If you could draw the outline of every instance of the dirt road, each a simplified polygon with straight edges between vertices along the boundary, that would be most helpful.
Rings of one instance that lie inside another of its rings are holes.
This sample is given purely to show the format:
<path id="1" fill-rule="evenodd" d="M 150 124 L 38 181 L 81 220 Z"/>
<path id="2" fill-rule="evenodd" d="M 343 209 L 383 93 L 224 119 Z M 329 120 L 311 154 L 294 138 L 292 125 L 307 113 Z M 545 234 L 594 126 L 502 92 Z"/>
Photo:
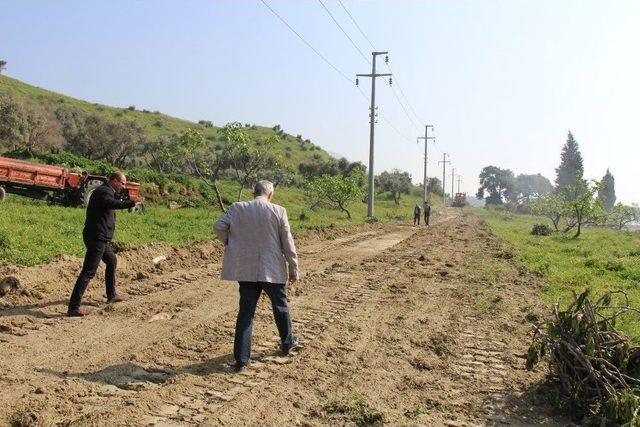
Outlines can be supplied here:
<path id="1" fill-rule="evenodd" d="M 0 423 L 98 425 L 258 425 L 377 424 L 459 425 L 564 423 L 550 415 L 541 383 L 544 372 L 528 373 L 524 369 L 528 322 L 544 310 L 537 293 L 538 279 L 512 265 L 512 254 L 478 218 L 454 209 L 443 212 L 431 227 L 413 227 L 406 223 L 380 224 L 306 235 L 298 239 L 303 278 L 289 293 L 295 333 L 301 336 L 303 348 L 288 357 L 280 357 L 275 327 L 267 299 L 261 298 L 254 327 L 253 364 L 242 374 L 231 373 L 233 331 L 237 304 L 237 285 L 217 279 L 222 248 L 211 241 L 183 249 L 154 245 L 138 248 L 121 248 L 119 255 L 120 288 L 129 300 L 109 307 L 103 303 L 100 276 L 91 283 L 87 298 L 92 314 L 82 319 L 64 317 L 67 297 L 80 266 L 79 259 L 64 257 L 46 266 L 20 269 L 0 267 L 0 275 L 17 274 L 28 292 L 0 297 Z"/>

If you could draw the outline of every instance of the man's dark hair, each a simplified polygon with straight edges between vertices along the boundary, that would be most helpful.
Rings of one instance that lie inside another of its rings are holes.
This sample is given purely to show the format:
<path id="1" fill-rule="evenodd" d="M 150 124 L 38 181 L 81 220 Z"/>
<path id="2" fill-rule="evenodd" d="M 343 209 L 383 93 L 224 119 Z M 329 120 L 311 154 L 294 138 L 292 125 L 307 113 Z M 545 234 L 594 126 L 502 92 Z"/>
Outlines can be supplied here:
<path id="1" fill-rule="evenodd" d="M 123 173 L 118 171 L 119 172 L 115 172 L 109 175 L 109 181 L 115 180 L 119 180 L 124 178 L 124 174 Z"/>

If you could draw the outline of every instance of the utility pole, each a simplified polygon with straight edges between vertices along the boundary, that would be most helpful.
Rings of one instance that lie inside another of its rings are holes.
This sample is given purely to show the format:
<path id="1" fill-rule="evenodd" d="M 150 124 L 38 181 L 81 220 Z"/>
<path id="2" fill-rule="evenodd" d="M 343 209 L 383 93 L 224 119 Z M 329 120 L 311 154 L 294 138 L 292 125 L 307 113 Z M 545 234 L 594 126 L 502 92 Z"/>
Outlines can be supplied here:
<path id="1" fill-rule="evenodd" d="M 461 175 L 457 175 L 457 182 L 458 184 L 457 189 L 458 191 L 456 192 L 460 193 L 460 189 Z"/>
<path id="2" fill-rule="evenodd" d="M 370 119 L 370 141 L 369 164 L 369 179 L 368 204 L 367 217 L 374 217 L 374 136 L 376 117 L 377 116 L 375 102 L 375 87 L 376 77 L 390 76 L 393 75 L 389 73 L 383 74 L 376 74 L 376 57 L 379 55 L 387 55 L 389 52 L 374 52 L 372 54 L 372 70 L 371 74 L 356 74 L 356 77 L 371 77 L 371 94 Z M 356 78 L 356 85 L 360 84 L 358 78 Z M 388 63 L 388 55 L 384 61 Z"/>
<path id="3" fill-rule="evenodd" d="M 457 168 L 452 168 L 451 173 L 452 173 L 451 186 L 451 194 L 452 202 L 454 198 L 454 194 L 455 176 L 455 169 Z"/>
<path id="4" fill-rule="evenodd" d="M 442 163 L 443 167 L 443 173 L 442 177 L 443 177 L 442 181 L 443 197 L 443 205 L 447 206 L 446 205 L 446 199 L 445 180 L 446 168 L 446 164 L 451 162 L 446 160 L 446 157 L 450 154 L 446 153 L 443 153 L 443 161 L 439 161 L 439 163 Z"/>
<path id="5" fill-rule="evenodd" d="M 427 172 L 428 152 L 427 148 L 429 139 L 435 140 L 435 137 L 431 136 L 432 137 L 428 136 L 428 130 L 430 127 L 433 133 L 434 125 L 425 125 L 425 137 L 417 137 L 418 143 L 421 138 L 425 141 L 424 165 L 423 189 L 423 203 L 427 203 L 429 198 L 427 186 Z"/>

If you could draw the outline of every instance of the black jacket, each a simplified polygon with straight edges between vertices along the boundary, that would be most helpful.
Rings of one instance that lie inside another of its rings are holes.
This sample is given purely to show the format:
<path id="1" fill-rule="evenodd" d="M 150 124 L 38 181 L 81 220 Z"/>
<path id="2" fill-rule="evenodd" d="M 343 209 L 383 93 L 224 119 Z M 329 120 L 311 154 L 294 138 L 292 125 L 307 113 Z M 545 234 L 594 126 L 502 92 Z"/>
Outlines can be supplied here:
<path id="1" fill-rule="evenodd" d="M 114 189 L 106 183 L 94 190 L 90 198 L 87 208 L 86 219 L 83 233 L 83 237 L 88 240 L 110 241 L 113 237 L 115 226 L 115 209 L 125 209 L 135 206 L 135 202 L 128 200 L 121 200 L 117 198 Z"/>

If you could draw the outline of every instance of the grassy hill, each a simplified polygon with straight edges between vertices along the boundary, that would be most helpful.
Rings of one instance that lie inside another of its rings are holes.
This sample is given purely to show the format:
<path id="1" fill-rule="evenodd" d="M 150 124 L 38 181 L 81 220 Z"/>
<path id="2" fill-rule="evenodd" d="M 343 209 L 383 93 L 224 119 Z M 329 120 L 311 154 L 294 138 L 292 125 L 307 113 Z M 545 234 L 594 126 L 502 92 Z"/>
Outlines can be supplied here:
<path id="1" fill-rule="evenodd" d="M 0 95 L 7 94 L 13 97 L 16 101 L 29 104 L 52 114 L 59 108 L 64 105 L 76 108 L 87 114 L 95 114 L 112 121 L 119 120 L 126 120 L 135 121 L 142 125 L 149 140 L 163 135 L 167 136 L 180 133 L 190 128 L 197 130 L 211 141 L 220 141 L 222 146 L 224 140 L 220 127 L 208 126 L 169 116 L 158 111 L 139 110 L 129 107 L 119 108 L 80 100 L 27 84 L 11 77 L 0 75 Z M 290 135 L 285 132 L 281 137 L 276 151 L 282 154 L 285 162 L 295 168 L 299 163 L 311 161 L 315 157 L 325 159 L 332 157 L 318 146 L 303 138 Z M 257 140 L 266 135 L 271 135 L 276 133 L 272 127 L 259 126 L 254 124 L 245 124 L 247 131 L 251 138 Z"/>

